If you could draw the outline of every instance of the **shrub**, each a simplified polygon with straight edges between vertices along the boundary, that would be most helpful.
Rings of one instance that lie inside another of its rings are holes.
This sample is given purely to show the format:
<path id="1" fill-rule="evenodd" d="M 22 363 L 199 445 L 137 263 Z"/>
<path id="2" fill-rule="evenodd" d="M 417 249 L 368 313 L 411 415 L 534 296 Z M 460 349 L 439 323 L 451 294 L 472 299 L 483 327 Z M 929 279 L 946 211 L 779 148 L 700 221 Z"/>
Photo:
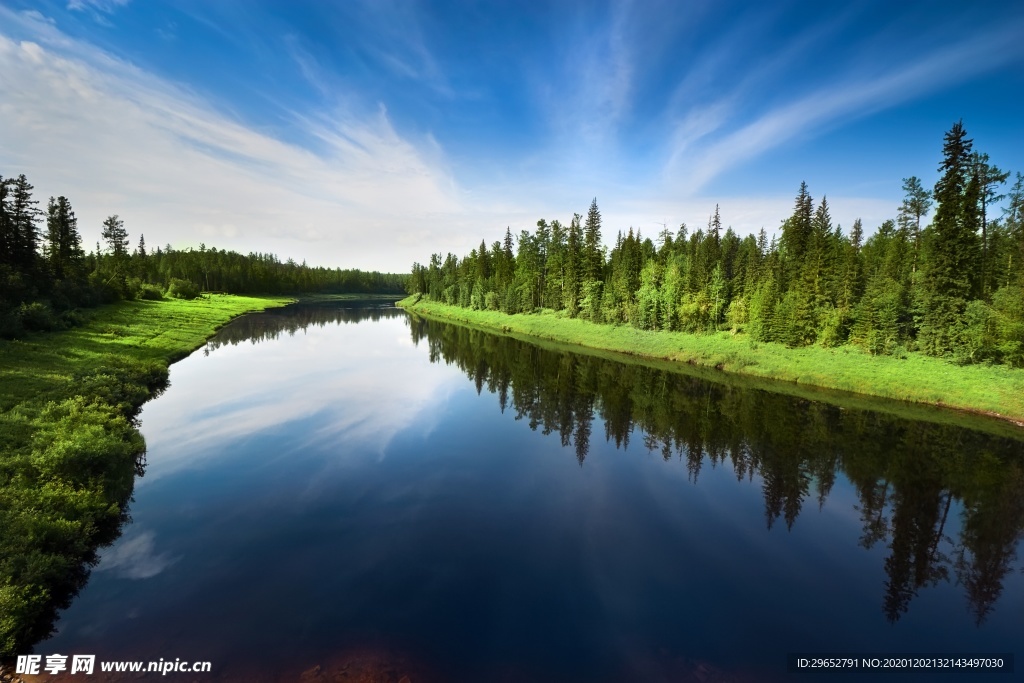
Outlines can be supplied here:
<path id="1" fill-rule="evenodd" d="M 39 428 L 33 437 L 31 462 L 41 482 L 53 482 L 73 488 L 100 484 L 99 491 L 106 496 L 106 503 L 115 505 L 130 492 L 135 471 L 134 462 L 146 451 L 143 438 L 127 419 L 111 407 L 89 402 L 85 397 L 80 396 L 57 403 L 50 403 L 40 416 L 38 422 Z"/>
<path id="2" fill-rule="evenodd" d="M 37 302 L 26 304 L 22 304 L 19 309 L 18 314 L 22 327 L 28 331 L 51 331 L 64 328 L 62 321 L 56 316 L 48 304 Z"/>
<path id="3" fill-rule="evenodd" d="M 75 385 L 77 391 L 93 400 L 98 400 L 116 408 L 123 414 L 132 415 L 138 407 L 150 397 L 151 393 L 160 391 L 167 386 L 168 374 L 167 368 L 158 362 L 137 360 L 126 356 L 112 356 L 104 369 L 98 372 L 75 375 Z"/>
<path id="4" fill-rule="evenodd" d="M 102 277 L 99 273 L 93 272 L 88 276 L 88 280 L 91 297 L 91 303 L 95 305 L 115 302 L 121 298 L 121 293 L 117 287 L 113 285 L 111 279 Z"/>
<path id="5" fill-rule="evenodd" d="M 191 300 L 197 298 L 200 293 L 199 287 L 189 281 L 177 278 L 172 278 L 167 289 L 167 295 L 174 298 Z"/>
<path id="6" fill-rule="evenodd" d="M 160 300 L 164 299 L 162 290 L 157 285 L 149 284 L 143 284 L 139 290 L 138 298 L 145 300 Z"/>
<path id="7" fill-rule="evenodd" d="M 746 298 L 737 298 L 732 301 L 727 309 L 726 318 L 729 328 L 732 332 L 737 333 L 742 331 L 749 321 L 749 311 Z"/>

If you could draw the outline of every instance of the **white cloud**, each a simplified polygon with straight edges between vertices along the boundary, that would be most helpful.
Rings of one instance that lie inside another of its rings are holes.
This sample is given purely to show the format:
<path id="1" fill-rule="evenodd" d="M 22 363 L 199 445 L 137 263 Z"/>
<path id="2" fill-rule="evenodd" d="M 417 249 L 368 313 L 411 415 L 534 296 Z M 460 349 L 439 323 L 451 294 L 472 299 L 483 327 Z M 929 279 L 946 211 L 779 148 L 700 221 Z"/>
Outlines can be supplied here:
<path id="1" fill-rule="evenodd" d="M 320 143 L 315 152 L 283 141 L 220 112 L 197 95 L 84 44 L 69 39 L 48 23 L 0 9 L 34 34 L 34 39 L 17 41 L 0 34 L 0 112 L 6 124 L 0 129 L 0 163 L 6 175 L 25 172 L 40 194 L 64 194 L 73 201 L 87 245 L 97 236 L 104 216 L 118 212 L 133 236 L 145 232 L 149 244 L 193 244 L 218 237 L 217 246 L 276 252 L 317 264 L 401 270 L 428 254 L 441 236 L 450 244 L 467 217 L 460 189 L 442 163 L 437 143 L 428 139 L 419 146 L 397 134 L 383 108 L 361 116 L 345 110 L 297 115 L 294 124 Z"/>

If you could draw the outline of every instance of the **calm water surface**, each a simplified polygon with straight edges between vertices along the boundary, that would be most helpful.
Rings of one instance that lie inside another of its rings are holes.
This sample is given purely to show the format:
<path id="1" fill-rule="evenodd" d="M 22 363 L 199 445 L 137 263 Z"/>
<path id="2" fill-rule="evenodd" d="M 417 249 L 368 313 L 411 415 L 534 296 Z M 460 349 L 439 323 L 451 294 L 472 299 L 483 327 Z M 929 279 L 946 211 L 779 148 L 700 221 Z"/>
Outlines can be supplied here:
<path id="1" fill-rule="evenodd" d="M 137 481 L 130 521 L 39 653 L 97 653 L 101 658 L 210 660 L 215 679 L 288 679 L 316 665 L 344 667 L 345 656 L 378 663 L 378 680 L 445 681 L 682 681 L 883 680 L 882 676 L 789 674 L 788 652 L 1024 652 L 1024 567 L 1019 554 L 1024 522 L 1024 449 L 1020 443 L 976 432 L 702 381 L 685 375 L 556 350 L 411 317 L 396 308 L 298 307 L 241 319 L 228 326 L 204 349 L 172 367 L 170 390 L 144 407 L 140 422 L 149 447 L 147 473 Z M 893 680 L 1015 680 L 1014 676 L 954 672 Z"/>

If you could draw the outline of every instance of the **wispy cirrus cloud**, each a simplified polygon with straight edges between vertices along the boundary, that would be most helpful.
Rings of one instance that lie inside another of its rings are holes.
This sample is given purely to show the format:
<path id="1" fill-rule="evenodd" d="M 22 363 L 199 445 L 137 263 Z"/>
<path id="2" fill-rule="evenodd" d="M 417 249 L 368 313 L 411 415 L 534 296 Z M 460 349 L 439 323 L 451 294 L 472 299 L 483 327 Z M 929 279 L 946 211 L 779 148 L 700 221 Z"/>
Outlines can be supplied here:
<path id="1" fill-rule="evenodd" d="M 903 63 L 863 69 L 820 88 L 755 115 L 754 119 L 709 141 L 723 119 L 735 110 L 727 99 L 715 107 L 697 109 L 677 127 L 665 171 L 670 175 L 681 178 L 684 185 L 697 192 L 719 174 L 757 157 L 794 139 L 810 137 L 831 127 L 893 107 L 943 87 L 947 87 L 999 66 L 1021 60 L 1024 53 L 1019 37 L 1024 26 L 1017 22 L 953 44 L 935 48 L 920 58 Z M 685 169 L 679 168 L 685 152 L 687 156 Z"/>
<path id="2" fill-rule="evenodd" d="M 69 0 L 66 8 L 70 11 L 86 13 L 97 23 L 103 26 L 108 27 L 112 26 L 109 16 L 128 4 L 132 0 Z"/>
<path id="3" fill-rule="evenodd" d="M 67 9 L 74 11 L 97 11 L 109 14 L 128 4 L 132 0 L 69 0 Z"/>

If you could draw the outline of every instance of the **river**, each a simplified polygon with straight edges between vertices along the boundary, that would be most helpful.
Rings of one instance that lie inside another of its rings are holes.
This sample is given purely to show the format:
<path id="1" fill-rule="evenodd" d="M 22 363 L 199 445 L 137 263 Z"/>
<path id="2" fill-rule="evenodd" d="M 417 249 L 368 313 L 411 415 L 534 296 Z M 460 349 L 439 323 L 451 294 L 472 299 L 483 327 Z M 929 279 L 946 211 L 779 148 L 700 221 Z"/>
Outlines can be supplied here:
<path id="1" fill-rule="evenodd" d="M 792 672 L 794 657 L 828 654 L 1020 655 L 1024 650 L 1024 442 L 954 425 L 800 398 L 424 320 L 383 304 L 294 306 L 238 319 L 190 357 L 172 366 L 170 389 L 144 407 L 139 420 L 149 449 L 120 540 L 103 551 L 87 585 L 59 621 L 57 635 L 35 647 L 36 653 L 95 654 L 99 660 L 210 661 L 213 672 L 182 680 L 579 681 L 888 681 L 883 672 Z M 896 673 L 892 680 L 976 680 L 977 669 Z M 1014 674 L 992 672 L 980 680 L 1014 680 Z"/>

